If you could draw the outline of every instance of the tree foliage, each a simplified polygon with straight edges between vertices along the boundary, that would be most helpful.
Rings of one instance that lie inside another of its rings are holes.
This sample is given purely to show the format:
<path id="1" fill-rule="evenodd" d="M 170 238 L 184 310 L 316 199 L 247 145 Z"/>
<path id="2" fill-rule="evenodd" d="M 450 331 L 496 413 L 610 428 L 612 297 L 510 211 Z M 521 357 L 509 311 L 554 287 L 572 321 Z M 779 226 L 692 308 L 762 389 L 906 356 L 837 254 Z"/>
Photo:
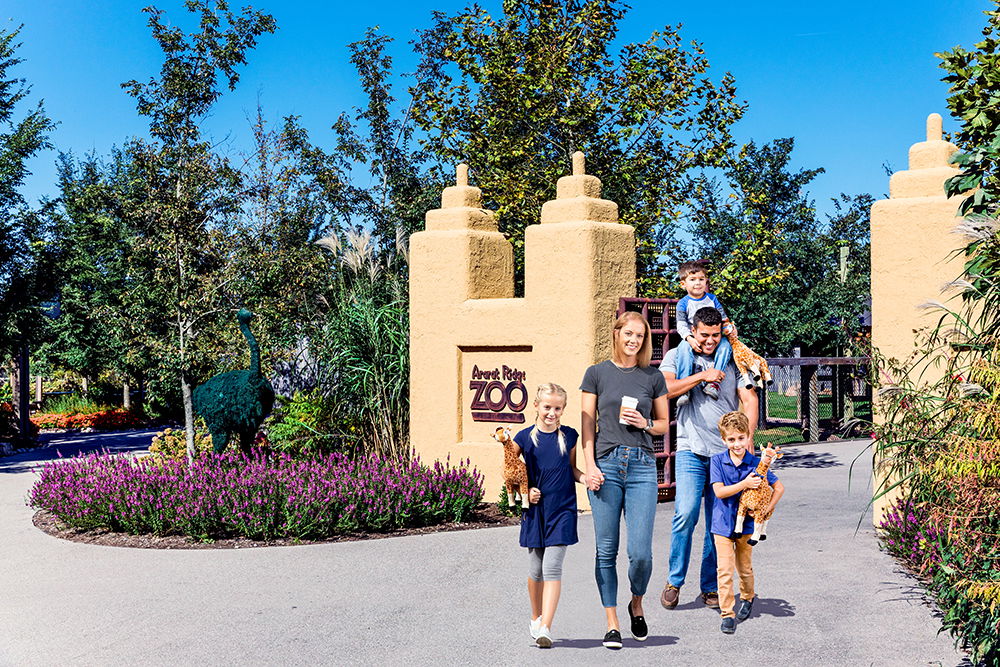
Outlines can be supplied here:
<path id="1" fill-rule="evenodd" d="M 945 182 L 946 195 L 968 194 L 959 206 L 959 213 L 965 217 L 962 227 L 968 241 L 963 250 L 966 261 L 963 279 L 969 285 L 960 291 L 963 299 L 976 304 L 976 309 L 968 314 L 975 320 L 973 326 L 986 345 L 994 345 L 1000 330 L 1000 238 L 997 233 L 997 217 L 1000 212 L 1000 111 L 995 102 L 1000 94 L 1000 3 L 994 2 L 996 9 L 985 12 L 988 21 L 982 31 L 984 39 L 970 51 L 959 46 L 949 52 L 936 54 L 942 59 L 941 67 L 947 72 L 943 80 L 950 84 L 948 106 L 960 126 L 952 138 L 960 150 L 952 159 L 961 169 L 960 173 Z"/>
<path id="2" fill-rule="evenodd" d="M 698 184 L 702 204 L 692 217 L 693 256 L 709 260 L 712 286 L 740 330 L 740 337 L 762 354 L 785 355 L 798 345 L 807 353 L 833 354 L 857 335 L 869 293 L 869 213 L 872 197 L 841 195 L 827 219 L 821 221 L 805 188 L 823 169 L 789 170 L 794 139 L 781 139 L 759 146 L 750 141 L 737 152 L 724 170 L 725 184 L 704 177 Z M 847 248 L 848 266 L 843 276 L 840 270 L 840 248 Z"/>
<path id="3" fill-rule="evenodd" d="M 54 129 L 54 124 L 47 116 L 41 101 L 20 116 L 31 91 L 26 81 L 13 75 L 13 71 L 22 60 L 16 56 L 20 28 L 13 30 L 0 29 L 0 354 L 10 354 L 16 345 L 27 342 L 27 338 L 40 317 L 39 304 L 51 294 L 51 270 L 55 257 L 47 241 L 50 230 L 44 206 L 35 208 L 24 199 L 20 189 L 29 174 L 28 163 L 31 158 L 50 146 L 48 134 Z"/>
<path id="4" fill-rule="evenodd" d="M 733 144 L 728 129 L 744 113 L 729 73 L 716 82 L 709 77 L 709 63 L 699 43 L 685 44 L 676 28 L 666 26 L 641 43 L 630 43 L 611 51 L 628 6 L 616 0 L 507 0 L 496 18 L 477 4 L 452 16 L 436 11 L 432 28 L 420 32 L 413 46 L 422 58 L 413 89 L 413 117 L 423 133 L 427 155 L 443 164 L 470 163 L 487 207 L 497 210 L 500 229 L 512 240 L 517 258 L 523 256 L 523 229 L 539 220 L 541 204 L 554 197 L 556 180 L 569 172 L 572 153 L 580 149 L 587 155 L 588 171 L 603 179 L 605 197 L 618 202 L 621 221 L 637 231 L 640 291 L 653 294 L 662 289 L 674 262 L 676 222 L 691 201 L 692 177 L 700 168 L 719 166 Z"/>

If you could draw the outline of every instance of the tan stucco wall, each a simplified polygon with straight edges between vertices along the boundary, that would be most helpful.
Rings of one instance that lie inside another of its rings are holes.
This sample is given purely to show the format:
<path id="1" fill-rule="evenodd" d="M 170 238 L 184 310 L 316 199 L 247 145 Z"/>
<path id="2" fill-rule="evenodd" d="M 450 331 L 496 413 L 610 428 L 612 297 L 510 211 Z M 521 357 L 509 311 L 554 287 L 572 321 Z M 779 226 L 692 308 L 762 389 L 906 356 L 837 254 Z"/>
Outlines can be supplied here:
<path id="1" fill-rule="evenodd" d="M 583 155 L 574 155 L 573 175 L 558 179 L 556 199 L 543 205 L 541 223 L 527 227 L 525 238 L 525 298 L 513 298 L 513 255 L 510 243 L 497 230 L 494 213 L 481 208 L 481 191 L 467 185 L 467 167 L 459 165 L 456 186 L 444 189 L 441 208 L 427 213 L 427 230 L 412 235 L 410 245 L 411 444 L 424 460 L 469 458 L 484 475 L 485 501 L 496 501 L 502 478 L 502 450 L 491 437 L 498 423 L 474 420 L 471 407 L 476 392 L 470 388 L 472 370 L 497 371 L 505 384 L 522 371 L 527 398 L 523 424 L 508 424 L 514 433 L 535 421 L 532 403 L 537 385 L 550 381 L 564 386 L 570 396 L 562 423 L 580 431 L 580 382 L 587 366 L 610 356 L 610 331 L 619 297 L 635 294 L 635 242 L 632 227 L 618 223 L 616 203 L 600 199 L 601 182 L 584 172 Z M 585 491 L 578 485 L 581 507 L 587 507 Z M 522 395 L 515 389 L 511 397 L 517 402 Z M 492 396 L 499 401 L 499 389 Z"/>
<path id="2" fill-rule="evenodd" d="M 927 140 L 913 145 L 909 152 L 909 169 L 893 174 L 890 180 L 890 198 L 876 202 L 871 210 L 871 260 L 872 342 L 881 353 L 890 358 L 905 360 L 914 350 L 914 330 L 934 325 L 940 315 L 918 307 L 927 302 L 943 300 L 942 285 L 962 275 L 963 259 L 952 254 L 963 243 L 952 231 L 957 221 L 958 197 L 947 199 L 944 195 L 943 182 L 958 171 L 948 163 L 948 158 L 958 149 L 952 144 L 942 140 L 942 120 L 940 115 L 932 114 L 927 118 Z M 893 500 L 891 494 L 875 502 L 875 523 L 879 522 L 886 506 Z M 876 465 L 876 484 L 881 482 Z"/>

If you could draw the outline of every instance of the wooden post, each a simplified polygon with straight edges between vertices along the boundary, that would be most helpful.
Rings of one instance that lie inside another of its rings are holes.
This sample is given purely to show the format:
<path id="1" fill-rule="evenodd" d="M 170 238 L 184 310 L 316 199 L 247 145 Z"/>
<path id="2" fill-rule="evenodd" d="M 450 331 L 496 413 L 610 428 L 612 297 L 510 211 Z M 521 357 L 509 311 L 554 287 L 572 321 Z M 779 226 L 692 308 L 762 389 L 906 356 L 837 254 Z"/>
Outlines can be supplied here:
<path id="1" fill-rule="evenodd" d="M 802 408 L 802 426 L 807 438 L 807 442 L 818 442 L 819 436 L 818 383 L 817 379 L 818 365 L 807 365 L 802 367 L 802 383 L 803 391 L 800 391 L 800 404 Z M 806 400 L 801 400 L 802 395 L 806 395 Z"/>

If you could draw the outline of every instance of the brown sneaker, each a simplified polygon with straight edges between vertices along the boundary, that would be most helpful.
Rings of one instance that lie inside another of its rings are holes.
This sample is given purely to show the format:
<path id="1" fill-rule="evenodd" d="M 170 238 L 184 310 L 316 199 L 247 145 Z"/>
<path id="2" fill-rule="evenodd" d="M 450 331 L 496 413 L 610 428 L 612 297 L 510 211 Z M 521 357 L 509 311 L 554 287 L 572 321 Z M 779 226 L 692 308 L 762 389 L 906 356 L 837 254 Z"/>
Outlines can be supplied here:
<path id="1" fill-rule="evenodd" d="M 707 607 L 714 609 L 720 609 L 719 597 L 717 592 L 703 592 L 701 596 L 704 603 Z"/>
<path id="2" fill-rule="evenodd" d="M 661 594 L 660 601 L 662 606 L 667 609 L 672 609 L 677 606 L 679 599 L 679 588 L 667 583 L 665 586 Z"/>

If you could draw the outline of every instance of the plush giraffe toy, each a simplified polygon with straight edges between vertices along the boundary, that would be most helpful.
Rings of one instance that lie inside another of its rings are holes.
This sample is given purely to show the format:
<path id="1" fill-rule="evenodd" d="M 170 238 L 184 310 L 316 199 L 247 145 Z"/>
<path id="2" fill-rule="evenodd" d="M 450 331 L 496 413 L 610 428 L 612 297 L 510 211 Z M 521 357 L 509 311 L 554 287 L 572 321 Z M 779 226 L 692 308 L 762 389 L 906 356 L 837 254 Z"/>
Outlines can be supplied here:
<path id="1" fill-rule="evenodd" d="M 738 539 L 742 534 L 745 516 L 750 516 L 755 522 L 754 531 L 747 543 L 752 546 L 756 545 L 758 541 L 766 539 L 766 530 L 767 524 L 773 513 L 763 514 L 770 502 L 773 494 L 773 489 L 767 481 L 767 471 L 774 460 L 784 455 L 769 442 L 754 473 L 763 479 L 761 485 L 754 489 L 746 489 L 741 493 L 735 527 L 730 539 Z"/>
<path id="2" fill-rule="evenodd" d="M 734 362 L 740 374 L 740 384 L 748 389 L 756 387 L 764 388 L 765 384 L 769 384 L 773 381 L 766 360 L 738 339 L 735 329 L 732 325 L 725 327 L 724 333 L 729 341 L 732 348 Z"/>
<path id="3" fill-rule="evenodd" d="M 504 464 L 503 477 L 509 506 L 513 507 L 516 503 L 516 498 L 520 500 L 523 509 L 529 508 L 529 486 L 527 476 L 526 466 L 514 449 L 514 442 L 509 429 L 504 427 L 497 427 L 492 437 L 504 447 Z"/>

